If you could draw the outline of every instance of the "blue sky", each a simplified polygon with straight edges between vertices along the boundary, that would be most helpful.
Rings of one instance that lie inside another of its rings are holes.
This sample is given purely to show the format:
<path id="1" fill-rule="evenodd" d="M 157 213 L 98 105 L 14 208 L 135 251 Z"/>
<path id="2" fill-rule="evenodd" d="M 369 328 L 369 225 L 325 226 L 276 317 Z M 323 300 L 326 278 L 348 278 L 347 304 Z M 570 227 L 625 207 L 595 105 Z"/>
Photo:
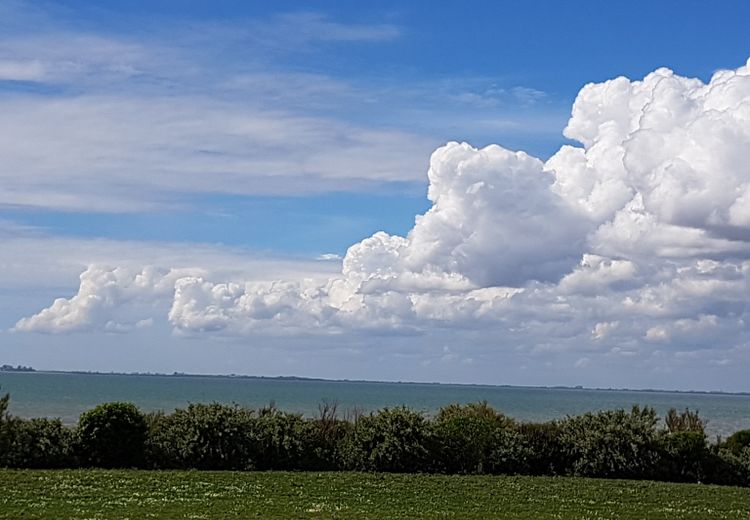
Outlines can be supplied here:
<path id="1" fill-rule="evenodd" d="M 621 76 L 638 81 L 661 67 L 708 84 L 716 71 L 744 66 L 750 52 L 747 2 L 497 2 L 109 2 L 95 6 L 85 1 L 31 2 L 0 0 L 0 178 L 0 237 L 6 242 L 0 320 L 3 361 L 71 369 L 195 371 L 503 383 L 604 385 L 616 374 L 616 386 L 684 386 L 682 378 L 714 355 L 691 346 L 687 372 L 670 372 L 642 374 L 637 365 L 620 365 L 574 339 L 579 332 L 545 329 L 523 337 L 512 326 L 491 340 L 476 338 L 483 326 L 443 321 L 371 328 L 326 322 L 324 333 L 311 336 L 289 325 L 229 332 L 223 325 L 184 325 L 169 291 L 132 295 L 122 274 L 113 277 L 116 294 L 98 295 L 105 308 L 52 316 L 55 325 L 18 325 L 57 299 L 82 294 L 78 276 L 91 270 L 162 268 L 172 292 L 183 274 L 214 283 L 320 280 L 327 299 L 338 275 L 350 284 L 349 269 L 405 281 L 401 268 L 377 263 L 402 246 L 388 241 L 376 258 L 363 240 L 381 230 L 392 236 L 421 235 L 414 218 L 434 207 L 446 211 L 445 223 L 466 220 L 459 229 L 478 228 L 445 261 L 432 259 L 418 269 L 419 276 L 448 276 L 467 291 L 507 286 L 531 293 L 533 284 L 559 283 L 588 253 L 632 263 L 638 275 L 688 268 L 683 256 L 651 261 L 613 244 L 592 243 L 596 227 L 570 238 L 561 232 L 545 238 L 557 257 L 543 260 L 526 240 L 534 222 L 548 222 L 535 238 L 544 240 L 553 214 L 547 210 L 560 202 L 545 193 L 526 200 L 532 187 L 513 186 L 491 213 L 467 217 L 480 203 L 454 199 L 434 182 L 434 200 L 427 200 L 430 153 L 451 140 L 481 148 L 494 143 L 548 161 L 564 144 L 578 146 L 585 129 L 562 135 L 581 87 Z M 708 308 L 675 313 L 669 325 L 650 321 L 631 325 L 640 332 L 607 346 L 650 365 L 641 347 L 651 341 L 673 344 L 687 322 L 722 328 L 726 349 L 741 348 L 747 336 L 717 310 Z M 690 260 L 744 262 L 740 244 L 718 245 L 715 218 L 704 243 L 692 246 Z M 725 352 L 712 357 L 717 367 L 695 384 L 707 388 L 724 383 L 748 391 L 724 360 L 734 359 Z M 665 224 L 704 229 L 675 209 L 658 210 L 644 183 L 632 181 L 651 212 Z M 627 319 L 588 317 L 579 329 L 622 330 Z M 726 225 L 741 231 L 743 199 L 725 207 Z M 561 159 L 546 163 L 545 172 L 558 168 L 557 195 L 569 196 L 562 180 L 568 164 Z M 447 236 L 429 227 L 421 251 L 438 250 Z M 385 321 L 398 289 L 387 304 L 361 304 Z M 600 235 L 620 220 L 586 208 L 595 212 Z M 135 341 L 156 353 L 125 355 Z M 351 357 L 334 370 L 328 357 L 342 357 L 347 348 Z M 242 345 L 260 342 L 278 346 L 262 352 Z M 496 231 L 519 215 L 525 219 L 516 228 Z M 519 200 L 527 204 L 507 218 L 500 217 Z M 744 190 L 746 173 L 739 166 L 737 194 Z M 581 120 L 600 116 L 582 104 Z M 121 346 L 103 352 L 94 345 L 103 341 Z M 640 289 L 653 290 L 661 282 L 652 277 Z M 572 220 L 565 230 L 591 228 Z M 707 208 L 724 201 L 699 199 Z M 502 314 L 495 318 L 506 325 L 513 318 Z M 477 344 L 454 353 L 457 344 Z M 475 240 L 485 240 L 483 248 L 472 249 Z M 717 300 L 716 309 L 735 308 Z"/>
<path id="2" fill-rule="evenodd" d="M 665 1 L 650 5 L 616 1 L 604 7 L 592 2 L 475 2 L 436 6 L 431 2 L 376 2 L 367 6 L 342 2 L 179 2 L 109 2 L 104 6 L 81 2 L 23 3 L 3 2 L 11 15 L 2 22 L 10 34 L 45 37 L 45 33 L 85 33 L 159 48 L 182 55 L 167 65 L 177 68 L 187 59 L 193 69 L 187 75 L 177 70 L 149 71 L 126 78 L 96 78 L 97 72 L 77 81 L 1 81 L 0 89 L 5 95 L 72 96 L 83 93 L 148 92 L 166 96 L 196 92 L 215 97 L 243 97 L 242 89 L 216 92 L 216 80 L 251 73 L 312 75 L 311 81 L 340 82 L 363 92 L 337 102 L 335 91 L 312 93 L 314 100 L 276 93 L 274 85 L 264 85 L 256 100 L 300 114 L 315 114 L 354 124 L 413 132 L 435 147 L 448 140 L 466 140 L 479 147 L 493 142 L 548 158 L 565 140 L 561 134 L 574 98 L 583 84 L 624 75 L 635 79 L 666 65 L 684 75 L 708 79 L 715 70 L 743 63 L 749 42 L 743 23 L 750 9 L 743 1 L 709 7 L 702 2 Z M 420 175 L 427 165 L 427 153 L 417 148 L 411 164 L 422 168 L 408 176 L 413 183 L 380 183 L 352 191 L 326 187 L 323 194 L 286 197 L 282 190 L 272 198 L 236 197 L 230 185 L 218 185 L 216 194 L 161 193 L 180 208 L 164 211 L 162 206 L 134 215 L 97 212 L 95 222 L 80 208 L 60 214 L 47 208 L 7 205 L 0 211 L 2 218 L 53 229 L 55 233 L 154 240 L 211 241 L 296 253 L 342 253 L 354 240 L 379 229 L 402 234 L 412 225 L 413 216 L 428 208 Z M 349 35 L 325 36 L 326 25 L 353 32 Z M 247 218 L 265 221 L 264 230 L 248 230 Z M 307 18 L 313 27 L 307 37 L 297 34 Z"/>

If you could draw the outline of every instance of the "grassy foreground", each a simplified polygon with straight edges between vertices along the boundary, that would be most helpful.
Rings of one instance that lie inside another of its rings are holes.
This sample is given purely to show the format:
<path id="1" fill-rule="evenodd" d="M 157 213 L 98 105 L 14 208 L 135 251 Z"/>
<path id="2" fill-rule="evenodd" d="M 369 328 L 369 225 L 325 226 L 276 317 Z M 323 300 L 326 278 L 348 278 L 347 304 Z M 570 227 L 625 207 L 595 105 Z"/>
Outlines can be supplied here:
<path id="1" fill-rule="evenodd" d="M 701 485 L 571 478 L 365 474 L 357 473 L 245 473 L 223 472 L 66 470 L 52 471 L 24 470 L 0 470 L 0 518 L 109 519 L 176 518 L 344 518 L 409 519 L 413 518 L 626 519 L 750 519 L 750 489 Z"/>

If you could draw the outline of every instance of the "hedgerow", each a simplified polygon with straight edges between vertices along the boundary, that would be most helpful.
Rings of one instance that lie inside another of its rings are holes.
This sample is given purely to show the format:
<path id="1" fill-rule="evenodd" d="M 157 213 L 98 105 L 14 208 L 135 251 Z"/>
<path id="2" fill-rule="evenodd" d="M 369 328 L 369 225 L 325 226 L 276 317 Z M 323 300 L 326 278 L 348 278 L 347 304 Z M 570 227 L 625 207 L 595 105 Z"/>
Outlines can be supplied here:
<path id="1" fill-rule="evenodd" d="M 258 410 L 216 403 L 191 405 L 167 414 L 161 412 L 144 414 L 130 403 L 104 403 L 82 414 L 76 427 L 66 426 L 58 419 L 23 419 L 8 414 L 8 396 L 0 397 L 0 466 L 20 468 L 131 467 L 156 469 L 357 471 L 494 474 L 567 475 L 709 483 L 750 486 L 750 448 L 747 431 L 738 432 L 724 441 L 709 442 L 697 411 L 669 412 L 661 422 L 653 409 L 634 407 L 628 412 L 622 410 L 600 411 L 543 423 L 516 422 L 485 403 L 445 406 L 433 418 L 405 407 L 392 408 L 350 418 L 338 418 L 336 405 L 322 405 L 317 417 L 307 418 L 268 407 Z"/>

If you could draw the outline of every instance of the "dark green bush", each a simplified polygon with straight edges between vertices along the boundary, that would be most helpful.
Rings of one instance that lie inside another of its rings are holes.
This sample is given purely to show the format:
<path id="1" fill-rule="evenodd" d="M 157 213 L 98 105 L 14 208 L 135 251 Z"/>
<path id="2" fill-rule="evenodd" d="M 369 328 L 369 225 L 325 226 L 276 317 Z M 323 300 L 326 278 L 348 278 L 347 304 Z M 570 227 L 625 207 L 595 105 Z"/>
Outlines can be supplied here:
<path id="1" fill-rule="evenodd" d="M 21 419 L 8 414 L 8 395 L 0 398 L 0 466 L 24 468 L 54 468 L 78 466 L 174 468 L 216 470 L 360 470 L 369 471 L 568 475 L 620 478 L 644 478 L 750 486 L 750 449 L 747 430 L 734 434 L 724 443 L 709 444 L 698 412 L 668 412 L 663 429 L 657 429 L 656 413 L 650 408 L 591 413 L 546 423 L 516 423 L 485 403 L 444 406 L 432 421 L 405 407 L 386 409 L 365 416 L 356 414 L 352 420 L 339 420 L 334 406 L 322 405 L 318 417 L 311 419 L 267 407 L 256 412 L 239 406 L 192 404 L 171 414 L 157 413 L 142 415 L 132 403 L 106 403 L 82 414 L 77 429 L 68 428 L 57 419 Z"/>
<path id="2" fill-rule="evenodd" d="M 744 449 L 750 447 L 750 429 L 747 429 L 736 432 L 726 439 L 725 447 L 735 455 L 739 456 Z"/>
<path id="3" fill-rule="evenodd" d="M 750 486 L 750 446 L 746 446 L 737 456 L 736 454 L 737 460 L 736 459 L 739 477 L 736 484 L 744 486 Z"/>
<path id="4" fill-rule="evenodd" d="M 147 427 L 143 414 L 132 403 L 116 402 L 100 404 L 93 409 L 83 413 L 80 417 L 77 432 L 77 449 L 80 462 L 87 466 L 108 468 L 129 467 L 139 467 L 143 464 L 144 458 Z"/>
<path id="5" fill-rule="evenodd" d="M 488 457 L 488 472 L 495 474 L 504 474 L 508 475 L 521 474 L 526 474 L 530 472 L 532 459 L 534 455 L 530 444 L 525 436 L 516 427 L 504 427 L 495 429 L 491 442 L 491 450 Z"/>
<path id="6" fill-rule="evenodd" d="M 307 436 L 309 432 L 306 422 L 299 414 L 284 413 L 274 409 L 267 409 L 260 412 L 258 417 L 253 421 L 251 429 L 249 433 L 251 442 L 252 456 L 257 470 L 282 470 L 301 469 L 307 446 Z"/>
<path id="7" fill-rule="evenodd" d="M 149 418 L 150 425 L 148 451 L 152 465 L 167 468 L 190 468 L 208 470 L 246 470 L 255 468 L 253 430 L 255 415 L 253 411 L 239 407 L 213 403 L 211 404 L 190 404 L 187 409 L 179 409 L 167 416 L 154 415 Z"/>
<path id="8" fill-rule="evenodd" d="M 528 473 L 534 475 L 562 475 L 572 472 L 570 458 L 562 442 L 562 429 L 560 423 L 554 421 L 541 423 L 521 423 L 518 427 L 519 433 L 523 436 L 524 442 L 529 448 L 528 457 L 526 463 Z"/>
<path id="9" fill-rule="evenodd" d="M 425 471 L 429 462 L 430 428 L 423 415 L 403 407 L 390 409 L 386 408 L 374 414 L 360 417 L 342 444 L 341 453 L 343 465 L 347 469 L 369 471 L 402 472 L 418 472 Z"/>
<path id="10" fill-rule="evenodd" d="M 750 486 L 750 447 L 744 449 L 737 455 L 725 447 L 718 444 L 709 447 L 709 453 L 704 462 L 702 469 L 705 476 L 703 482 L 713 484 L 743 486 Z"/>
<path id="11" fill-rule="evenodd" d="M 620 410 L 589 413 L 575 417 L 570 417 L 561 422 L 561 440 L 563 447 L 571 462 L 572 473 L 579 476 L 618 478 L 644 478 L 652 474 L 658 461 L 659 455 L 656 425 L 658 421 L 656 413 L 653 409 L 634 406 L 630 413 Z"/>
<path id="12" fill-rule="evenodd" d="M 8 465 L 5 461 L 8 457 L 11 441 L 13 429 L 13 422 L 11 417 L 7 411 L 9 405 L 10 395 L 6 394 L 0 398 L 0 465 Z"/>
<path id="13" fill-rule="evenodd" d="M 74 456 L 74 430 L 63 425 L 59 419 L 36 418 L 28 420 L 15 420 L 14 434 L 11 444 L 6 465 L 18 468 L 59 468 L 72 467 L 76 465 L 76 460 Z"/>
<path id="14" fill-rule="evenodd" d="M 168 434 L 168 429 L 170 425 L 170 417 L 160 411 L 144 414 L 144 418 L 147 428 L 147 434 L 144 449 L 144 466 L 153 469 L 179 468 L 180 467 L 172 457 L 174 451 L 169 449 L 168 445 L 171 441 Z"/>
<path id="15" fill-rule="evenodd" d="M 148 414 L 149 432 L 147 450 L 150 467 L 211 469 L 258 470 L 336 469 L 336 452 L 338 444 L 346 433 L 348 424 L 337 420 L 304 420 L 301 415 L 281 412 L 272 407 L 262 409 L 257 412 L 236 406 L 229 406 L 215 403 L 210 405 L 192 404 L 186 409 L 176 410 L 172 415 Z"/>
<path id="16" fill-rule="evenodd" d="M 318 417 L 305 423 L 305 449 L 301 464 L 303 470 L 338 470 L 341 464 L 340 458 L 340 447 L 351 431 L 353 424 L 348 421 L 339 419 L 337 415 L 337 404 L 323 403 L 319 408 Z"/>
<path id="17" fill-rule="evenodd" d="M 677 430 L 677 432 L 663 435 L 659 442 L 661 450 L 660 463 L 656 469 L 655 477 L 660 479 L 681 482 L 703 482 L 706 477 L 706 470 L 711 454 L 709 450 L 705 434 L 701 431 L 693 431 Z"/>
<path id="18" fill-rule="evenodd" d="M 436 469 L 449 473 L 482 473 L 486 471 L 490 453 L 492 449 L 496 430 L 513 427 L 513 421 L 484 402 L 468 404 L 464 406 L 455 404 L 440 409 L 432 424 L 434 443 L 433 451 L 436 458 Z"/>

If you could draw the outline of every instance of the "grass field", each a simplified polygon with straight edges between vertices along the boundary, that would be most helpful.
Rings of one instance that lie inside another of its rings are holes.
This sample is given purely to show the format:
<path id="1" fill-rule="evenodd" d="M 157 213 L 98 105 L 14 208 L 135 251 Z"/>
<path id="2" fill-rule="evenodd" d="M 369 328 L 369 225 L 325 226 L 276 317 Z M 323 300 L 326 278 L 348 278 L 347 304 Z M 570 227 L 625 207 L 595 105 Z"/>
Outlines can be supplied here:
<path id="1" fill-rule="evenodd" d="M 368 518 L 379 519 L 445 518 L 594 519 L 750 519 L 750 489 L 696 485 L 569 478 L 361 474 L 357 473 L 262 473 L 72 470 L 58 471 L 0 470 L 0 518 L 108 519 L 173 518 L 211 519 L 224 518 Z"/>

